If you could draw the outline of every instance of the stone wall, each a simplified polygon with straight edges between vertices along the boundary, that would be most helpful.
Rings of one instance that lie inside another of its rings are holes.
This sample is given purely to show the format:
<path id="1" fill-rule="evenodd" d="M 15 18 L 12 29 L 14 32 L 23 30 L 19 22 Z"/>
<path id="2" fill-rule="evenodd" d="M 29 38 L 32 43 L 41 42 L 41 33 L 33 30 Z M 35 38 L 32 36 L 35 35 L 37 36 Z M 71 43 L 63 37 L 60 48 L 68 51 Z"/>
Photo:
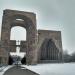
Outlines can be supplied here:
<path id="1" fill-rule="evenodd" d="M 62 46 L 61 33 L 60 31 L 44 30 L 38 30 L 38 51 L 39 49 L 38 54 L 39 54 L 38 57 L 39 60 L 60 60 L 61 62 L 62 58 Z M 51 43 L 50 44 L 50 42 L 51 42 Z"/>
<path id="2" fill-rule="evenodd" d="M 20 51 L 22 52 L 26 52 L 28 48 L 28 46 L 27 41 L 21 41 L 20 46 Z"/>

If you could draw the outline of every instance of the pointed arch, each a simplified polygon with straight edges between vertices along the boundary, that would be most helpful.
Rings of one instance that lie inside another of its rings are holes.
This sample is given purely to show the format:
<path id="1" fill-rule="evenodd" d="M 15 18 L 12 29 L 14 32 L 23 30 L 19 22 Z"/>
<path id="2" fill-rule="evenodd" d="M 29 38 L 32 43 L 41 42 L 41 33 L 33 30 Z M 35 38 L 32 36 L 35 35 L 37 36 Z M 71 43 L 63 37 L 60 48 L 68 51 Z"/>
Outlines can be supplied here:
<path id="1" fill-rule="evenodd" d="M 45 39 L 42 44 L 41 47 L 41 60 L 58 60 L 58 55 L 59 51 L 54 42 L 52 39 Z"/>

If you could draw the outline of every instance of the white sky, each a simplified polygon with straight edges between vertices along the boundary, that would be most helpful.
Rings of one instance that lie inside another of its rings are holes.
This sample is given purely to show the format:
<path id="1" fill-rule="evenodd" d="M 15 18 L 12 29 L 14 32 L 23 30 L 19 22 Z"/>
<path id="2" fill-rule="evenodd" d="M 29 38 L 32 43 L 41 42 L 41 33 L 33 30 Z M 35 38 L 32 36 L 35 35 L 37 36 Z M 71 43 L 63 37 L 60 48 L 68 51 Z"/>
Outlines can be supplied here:
<path id="1" fill-rule="evenodd" d="M 62 42 L 64 51 L 66 49 L 70 52 L 71 52 L 75 51 L 75 32 L 74 34 L 75 30 L 75 0 L 0 0 L 0 25 L 2 22 L 2 18 L 3 10 L 5 9 L 9 9 L 18 10 L 25 11 L 29 12 L 28 11 L 36 13 L 37 19 L 37 28 L 40 29 L 55 30 L 60 30 L 62 34 Z M 14 37 L 16 35 L 12 33 L 14 36 L 13 35 L 12 38 L 16 38 Z M 25 39 L 21 37 L 22 38 L 19 37 L 19 39 L 22 39 L 20 38 Z M 22 36 L 24 34 L 23 32 Z M 17 36 L 19 36 L 18 33 Z"/>

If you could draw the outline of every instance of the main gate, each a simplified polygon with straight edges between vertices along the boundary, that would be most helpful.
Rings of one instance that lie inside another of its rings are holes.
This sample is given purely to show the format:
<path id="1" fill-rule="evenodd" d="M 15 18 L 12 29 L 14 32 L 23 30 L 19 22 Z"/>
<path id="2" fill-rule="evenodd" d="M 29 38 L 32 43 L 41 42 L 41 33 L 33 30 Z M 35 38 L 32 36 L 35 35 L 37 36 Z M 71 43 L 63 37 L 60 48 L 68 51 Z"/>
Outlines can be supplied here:
<path id="1" fill-rule="evenodd" d="M 7 64 L 8 62 L 9 52 L 15 52 L 16 50 L 16 40 L 10 40 L 10 32 L 12 27 L 16 26 L 20 26 L 25 28 L 27 32 L 27 36 L 26 34 L 27 38 L 26 39 L 28 40 L 24 41 L 21 41 L 20 47 L 21 51 L 22 52 L 26 52 L 26 63 L 29 64 L 35 64 L 37 61 L 37 51 L 36 53 L 37 49 L 36 51 L 37 40 L 37 36 L 36 33 L 37 35 L 36 22 L 36 15 L 34 13 L 28 12 L 19 11 L 13 10 L 4 10 L 3 15 L 2 27 L 1 34 L 1 39 L 2 45 L 0 45 L 4 47 L 0 49 L 5 52 L 3 52 L 5 55 L 2 54 L 2 57 L 3 61 L 2 62 Z M 7 61 L 5 63 L 5 56 L 6 58 Z M 7 56 L 6 54 L 7 51 Z"/>

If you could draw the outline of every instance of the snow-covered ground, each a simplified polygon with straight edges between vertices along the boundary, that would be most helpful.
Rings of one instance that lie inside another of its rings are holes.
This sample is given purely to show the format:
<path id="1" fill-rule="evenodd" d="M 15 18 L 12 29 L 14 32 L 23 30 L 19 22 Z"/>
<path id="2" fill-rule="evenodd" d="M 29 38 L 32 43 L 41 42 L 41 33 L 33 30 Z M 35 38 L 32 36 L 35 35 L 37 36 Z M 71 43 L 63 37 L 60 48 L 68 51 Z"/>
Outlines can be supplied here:
<path id="1" fill-rule="evenodd" d="M 53 63 L 55 64 L 39 64 L 35 66 L 24 66 L 31 70 L 40 74 L 41 75 L 75 75 L 75 63 L 65 63 L 57 64 Z"/>
<path id="2" fill-rule="evenodd" d="M 0 68 L 0 75 L 3 75 L 6 70 L 12 67 L 13 66 L 3 66 L 1 67 Z"/>
<path id="3" fill-rule="evenodd" d="M 75 63 L 59 63 L 61 64 L 57 63 L 51 63 L 49 64 L 41 64 L 29 66 L 25 65 L 22 65 L 22 66 L 27 68 L 35 72 L 40 74 L 41 75 L 75 75 Z M 8 66 L 4 68 L 3 71 L 0 72 L 0 75 L 4 75 L 2 74 L 9 68 L 13 66 Z"/>

